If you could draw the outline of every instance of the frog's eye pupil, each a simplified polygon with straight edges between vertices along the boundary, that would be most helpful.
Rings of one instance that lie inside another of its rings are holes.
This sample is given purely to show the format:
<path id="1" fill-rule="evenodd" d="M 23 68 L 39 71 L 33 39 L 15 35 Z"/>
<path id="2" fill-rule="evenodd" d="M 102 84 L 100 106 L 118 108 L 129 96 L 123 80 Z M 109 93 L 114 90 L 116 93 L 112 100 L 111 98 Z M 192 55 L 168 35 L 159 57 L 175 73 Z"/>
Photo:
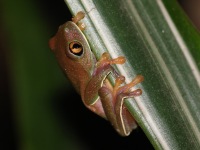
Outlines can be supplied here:
<path id="1" fill-rule="evenodd" d="M 75 55 L 80 56 L 83 54 L 83 48 L 82 44 L 81 44 L 78 42 L 71 42 L 69 45 L 69 49 L 71 53 Z"/>

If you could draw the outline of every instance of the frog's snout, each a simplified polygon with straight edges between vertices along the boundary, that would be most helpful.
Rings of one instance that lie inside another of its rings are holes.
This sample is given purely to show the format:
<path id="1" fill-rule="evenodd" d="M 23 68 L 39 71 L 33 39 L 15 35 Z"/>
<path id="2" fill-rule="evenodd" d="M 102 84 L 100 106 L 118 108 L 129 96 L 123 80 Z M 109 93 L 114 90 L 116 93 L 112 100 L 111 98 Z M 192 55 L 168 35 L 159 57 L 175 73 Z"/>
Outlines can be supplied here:
<path id="1" fill-rule="evenodd" d="M 49 46 L 52 51 L 55 52 L 55 37 L 52 37 L 49 41 Z"/>

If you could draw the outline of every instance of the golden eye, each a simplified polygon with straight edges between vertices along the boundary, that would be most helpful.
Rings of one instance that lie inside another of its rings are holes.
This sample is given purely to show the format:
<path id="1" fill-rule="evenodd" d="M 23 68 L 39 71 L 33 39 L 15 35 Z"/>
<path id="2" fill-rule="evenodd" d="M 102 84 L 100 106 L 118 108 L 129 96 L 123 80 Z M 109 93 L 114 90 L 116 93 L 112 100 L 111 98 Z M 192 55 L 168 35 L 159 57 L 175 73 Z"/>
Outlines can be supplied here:
<path id="1" fill-rule="evenodd" d="M 83 51 L 83 46 L 78 42 L 72 42 L 69 44 L 69 48 L 70 52 L 74 54 L 79 56 L 82 55 Z"/>

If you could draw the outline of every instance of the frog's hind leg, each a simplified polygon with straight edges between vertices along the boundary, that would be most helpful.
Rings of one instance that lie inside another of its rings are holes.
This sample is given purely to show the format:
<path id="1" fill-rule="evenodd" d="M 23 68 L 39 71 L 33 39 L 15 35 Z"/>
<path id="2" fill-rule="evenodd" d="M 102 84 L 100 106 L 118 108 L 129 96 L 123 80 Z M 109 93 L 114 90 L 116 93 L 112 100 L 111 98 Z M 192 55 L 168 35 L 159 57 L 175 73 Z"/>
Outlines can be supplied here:
<path id="1" fill-rule="evenodd" d="M 125 98 L 128 98 L 138 96 L 142 94 L 142 90 L 141 89 L 137 89 L 132 91 L 130 91 L 132 87 L 133 87 L 144 80 L 143 76 L 139 75 L 135 77 L 131 82 L 120 87 L 120 83 L 121 84 L 124 82 L 125 78 L 122 78 L 123 76 L 121 78 L 117 78 L 116 81 L 115 88 L 114 86 L 113 94 L 115 95 L 116 99 L 115 107 L 116 119 L 121 129 L 123 129 L 125 135 L 129 135 L 133 128 L 135 128 L 135 121 L 133 117 L 131 117 L 131 115 L 128 111 L 126 107 L 123 105 L 124 103 Z"/>
<path id="2" fill-rule="evenodd" d="M 133 128 L 134 129 L 136 127 L 136 123 L 134 119 L 130 114 L 123 104 L 124 103 L 124 99 L 127 98 L 141 95 L 142 93 L 141 89 L 137 89 L 133 91 L 130 91 L 131 88 L 137 84 L 143 81 L 143 76 L 139 75 L 131 82 L 122 86 L 120 85 L 125 82 L 125 77 L 121 76 L 117 78 L 116 79 L 114 88 L 112 90 L 108 88 L 103 86 L 103 87 L 99 89 L 99 95 L 101 98 L 102 105 L 104 109 L 105 114 L 107 118 L 112 124 L 120 135 L 125 136 L 129 135 Z"/>

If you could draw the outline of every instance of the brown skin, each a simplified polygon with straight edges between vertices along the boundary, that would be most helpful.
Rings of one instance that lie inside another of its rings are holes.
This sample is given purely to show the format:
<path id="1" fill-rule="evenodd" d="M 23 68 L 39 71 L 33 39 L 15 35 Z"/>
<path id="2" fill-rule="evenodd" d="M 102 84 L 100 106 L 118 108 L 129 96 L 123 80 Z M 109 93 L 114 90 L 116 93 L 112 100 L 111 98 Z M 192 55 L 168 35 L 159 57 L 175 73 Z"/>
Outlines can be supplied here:
<path id="1" fill-rule="evenodd" d="M 123 136 L 127 136 L 136 125 L 134 120 L 129 113 L 125 107 L 123 106 L 124 98 L 138 96 L 142 94 L 142 90 L 138 89 L 134 91 L 130 91 L 131 88 L 137 84 L 143 81 L 143 76 L 139 75 L 130 83 L 123 86 L 120 85 L 125 82 L 125 78 L 121 76 L 113 69 L 112 64 L 121 64 L 125 63 L 125 57 L 119 57 L 115 59 L 110 59 L 108 53 L 103 53 L 99 61 L 96 60 L 93 54 L 85 37 L 82 33 L 79 27 L 73 22 L 78 23 L 77 22 L 84 17 L 83 13 L 81 12 L 76 16 L 74 18 L 75 22 L 69 21 L 59 27 L 57 34 L 50 40 L 49 44 L 57 59 L 59 64 L 63 71 L 72 83 L 76 90 L 81 96 L 84 104 L 88 108 L 97 114 L 104 118 L 109 120 L 119 134 Z M 112 73 L 116 79 L 115 85 L 112 89 L 104 81 L 109 73 Z"/>

